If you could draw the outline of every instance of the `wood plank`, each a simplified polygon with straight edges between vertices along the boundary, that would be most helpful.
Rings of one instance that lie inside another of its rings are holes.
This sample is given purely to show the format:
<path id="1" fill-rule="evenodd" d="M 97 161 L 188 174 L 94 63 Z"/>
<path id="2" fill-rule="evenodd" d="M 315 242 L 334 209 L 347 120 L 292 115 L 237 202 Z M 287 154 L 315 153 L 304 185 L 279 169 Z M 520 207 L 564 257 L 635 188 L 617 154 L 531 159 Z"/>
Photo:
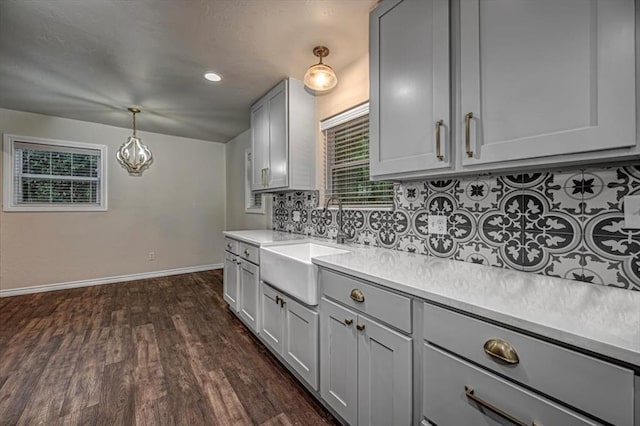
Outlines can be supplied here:
<path id="1" fill-rule="evenodd" d="M 146 324 L 134 327 L 133 331 L 136 354 L 135 366 L 133 371 L 135 394 L 135 410 L 136 424 L 141 425 L 152 424 L 157 419 L 165 419 L 170 417 L 167 404 L 158 402 L 161 398 L 166 402 L 167 391 L 165 383 L 164 370 L 161 361 L 153 324 Z"/>
<path id="2" fill-rule="evenodd" d="M 132 363 L 122 362 L 109 364 L 105 366 L 101 383 L 100 401 L 97 407 L 98 411 L 97 420 L 97 424 L 101 426 L 122 425 L 135 424 L 135 407 L 134 388 L 133 367 Z"/>
<path id="3" fill-rule="evenodd" d="M 81 349 L 81 354 L 79 358 L 73 375 L 66 389 L 66 396 L 62 410 L 61 415 L 65 416 L 73 412 L 98 404 L 100 399 L 100 394 L 101 382 L 105 361 L 105 348 L 109 333 L 109 328 L 96 328 L 87 333 Z"/>

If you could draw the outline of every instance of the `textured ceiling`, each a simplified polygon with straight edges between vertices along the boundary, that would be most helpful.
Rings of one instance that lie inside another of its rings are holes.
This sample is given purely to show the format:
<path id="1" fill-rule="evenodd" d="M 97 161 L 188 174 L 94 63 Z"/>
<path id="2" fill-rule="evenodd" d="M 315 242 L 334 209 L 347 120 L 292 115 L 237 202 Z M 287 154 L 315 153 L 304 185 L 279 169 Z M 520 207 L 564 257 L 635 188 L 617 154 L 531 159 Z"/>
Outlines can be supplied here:
<path id="1" fill-rule="evenodd" d="M 221 142 L 225 142 L 249 127 L 249 106 L 286 75 L 301 79 L 307 67 L 317 60 L 312 53 L 313 46 L 325 44 L 332 50 L 325 62 L 339 70 L 368 51 L 368 14 L 378 0 L 8 0 L 0 0 L 0 107 L 125 127 L 131 127 L 131 116 L 125 108 L 135 105 L 143 110 L 137 121 L 141 130 Z M 203 73 L 212 69 L 223 76 L 223 82 L 211 83 L 204 80 Z"/>

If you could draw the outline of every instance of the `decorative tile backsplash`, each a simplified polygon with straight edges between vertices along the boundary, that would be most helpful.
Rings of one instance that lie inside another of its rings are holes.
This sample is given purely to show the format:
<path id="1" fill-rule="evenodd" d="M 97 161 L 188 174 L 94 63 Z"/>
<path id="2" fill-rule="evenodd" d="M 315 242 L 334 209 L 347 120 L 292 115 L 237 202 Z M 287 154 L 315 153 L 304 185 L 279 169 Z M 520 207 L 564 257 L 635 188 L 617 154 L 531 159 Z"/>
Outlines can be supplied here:
<path id="1" fill-rule="evenodd" d="M 640 230 L 624 229 L 623 196 L 640 194 L 640 166 L 524 174 L 512 176 L 482 177 L 464 177 L 459 179 L 406 182 L 395 185 L 394 210 L 344 210 L 344 230 L 354 242 L 470 262 L 537 273 L 640 291 Z M 325 210 L 318 206 L 318 193 L 314 191 L 281 193 L 274 195 L 273 229 L 316 236 L 335 238 L 337 232 L 336 209 Z M 430 214 L 446 215 L 448 222 L 448 233 L 443 236 L 428 233 L 428 218 Z"/>

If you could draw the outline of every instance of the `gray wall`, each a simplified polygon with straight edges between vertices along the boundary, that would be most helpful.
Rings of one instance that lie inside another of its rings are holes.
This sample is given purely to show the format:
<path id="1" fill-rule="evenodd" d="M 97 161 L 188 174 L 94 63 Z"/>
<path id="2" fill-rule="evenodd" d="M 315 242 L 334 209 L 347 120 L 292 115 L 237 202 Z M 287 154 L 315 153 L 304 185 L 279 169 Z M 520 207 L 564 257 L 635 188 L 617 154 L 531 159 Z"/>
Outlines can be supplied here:
<path id="1" fill-rule="evenodd" d="M 115 152 L 131 133 L 129 129 L 29 113 L 0 109 L 0 132 L 28 136 L 102 144 L 108 146 L 108 212 L 0 212 L 0 290 L 102 278 L 188 267 L 204 266 L 223 263 L 223 232 L 225 221 L 226 176 L 225 144 L 145 132 L 137 133 L 154 154 L 154 164 L 139 177 L 130 177 L 115 159 Z M 148 261 L 148 254 L 155 251 L 156 261 Z"/>

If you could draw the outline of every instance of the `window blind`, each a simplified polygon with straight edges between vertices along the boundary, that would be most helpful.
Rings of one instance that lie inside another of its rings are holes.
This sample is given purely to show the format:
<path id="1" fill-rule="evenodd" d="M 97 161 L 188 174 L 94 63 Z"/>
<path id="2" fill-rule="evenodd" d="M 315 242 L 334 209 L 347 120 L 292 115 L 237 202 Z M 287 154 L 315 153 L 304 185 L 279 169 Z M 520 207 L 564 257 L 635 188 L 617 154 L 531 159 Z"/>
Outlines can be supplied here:
<path id="1" fill-rule="evenodd" d="M 44 204 L 80 204 L 99 205 L 101 201 L 100 193 L 101 159 L 101 151 L 97 150 L 23 142 L 16 141 L 13 146 L 13 157 L 14 169 L 13 189 L 14 201 L 15 205 Z"/>
<path id="2" fill-rule="evenodd" d="M 256 193 L 251 191 L 252 168 L 252 154 L 248 149 L 245 153 L 245 211 L 249 213 L 264 213 L 264 196 L 260 193 Z"/>
<path id="3" fill-rule="evenodd" d="M 369 180 L 369 126 L 368 103 L 365 109 L 361 106 L 325 121 L 321 125 L 324 134 L 325 146 L 325 200 L 332 196 L 338 196 L 346 207 L 384 207 L 391 206 L 393 202 L 393 182 L 373 182 Z"/>

